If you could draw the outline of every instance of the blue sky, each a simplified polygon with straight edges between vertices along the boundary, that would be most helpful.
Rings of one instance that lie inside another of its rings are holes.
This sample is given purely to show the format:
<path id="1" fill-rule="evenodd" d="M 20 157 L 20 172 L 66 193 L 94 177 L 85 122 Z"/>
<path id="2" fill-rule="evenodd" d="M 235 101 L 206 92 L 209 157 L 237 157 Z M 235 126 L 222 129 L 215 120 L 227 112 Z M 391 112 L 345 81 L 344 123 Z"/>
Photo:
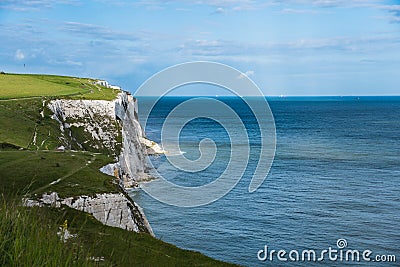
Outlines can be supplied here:
<path id="1" fill-rule="evenodd" d="M 171 65 L 196 60 L 207 60 L 227 64 L 248 74 L 259 86 L 266 95 L 400 95 L 400 1 L 378 0 L 275 0 L 269 1 L 247 0 L 205 0 L 185 1 L 161 0 L 137 1 L 117 0 L 113 1 L 97 0 L 80 1 L 74 0 L 0 0 L 0 71 L 21 73 L 43 73 L 103 78 L 132 92 L 153 74 Z M 210 87 L 207 92 L 214 93 Z"/>

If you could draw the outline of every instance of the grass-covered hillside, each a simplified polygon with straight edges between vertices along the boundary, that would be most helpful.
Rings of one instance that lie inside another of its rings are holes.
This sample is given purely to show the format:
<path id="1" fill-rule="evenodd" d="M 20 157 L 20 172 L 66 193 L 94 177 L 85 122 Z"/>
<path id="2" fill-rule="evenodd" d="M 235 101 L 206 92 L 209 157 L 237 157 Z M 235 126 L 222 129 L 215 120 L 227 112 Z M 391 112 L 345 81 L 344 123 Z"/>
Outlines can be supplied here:
<path id="1" fill-rule="evenodd" d="M 82 145 L 85 150 L 89 150 L 95 145 L 99 148 L 94 152 L 101 152 L 110 153 L 111 151 L 103 146 L 81 127 L 72 127 L 65 132 L 61 143 L 61 134 L 59 122 L 51 118 L 52 113 L 46 104 L 52 99 L 59 98 L 91 100 L 95 99 L 104 100 L 112 100 L 116 98 L 119 90 L 108 88 L 95 84 L 95 79 L 68 77 L 64 76 L 15 74 L 0 74 L 0 150 L 13 149 L 18 148 L 30 150 L 53 150 L 59 146 L 68 144 L 73 149 L 78 150 Z M 75 139 L 81 139 L 79 147 Z M 119 128 L 116 122 L 113 128 Z"/>
<path id="2" fill-rule="evenodd" d="M 29 195 L 33 198 L 35 194 L 39 196 L 46 192 L 56 192 L 63 198 L 74 196 L 87 195 L 93 195 L 97 193 L 118 192 L 117 186 L 113 184 L 113 177 L 104 174 L 99 171 L 101 167 L 113 161 L 113 158 L 105 155 L 88 152 L 67 152 L 45 151 L 0 151 L 0 178 L 1 192 L 7 200 L 16 196 L 20 196 Z"/>
<path id="3" fill-rule="evenodd" d="M 61 96 L 65 98 L 78 99 L 99 99 L 110 100 L 114 99 L 118 91 L 95 84 L 96 79 L 70 77 L 64 76 L 28 74 L 10 74 L 2 73 L 0 76 L 0 99 L 32 98 L 35 97 L 48 97 Z"/>
<path id="4" fill-rule="evenodd" d="M 31 150 L 42 149 L 51 150 L 55 148 L 59 145 L 59 136 L 61 135 L 59 123 L 50 117 L 50 111 L 47 107 L 43 107 L 43 102 L 41 98 L 5 100 L 0 100 L 0 149 L 15 148 L 21 148 Z M 40 114 L 43 110 L 43 116 Z"/>
<path id="5" fill-rule="evenodd" d="M 60 145 L 59 138 L 60 134 L 59 124 L 50 117 L 50 111 L 45 105 L 46 101 L 55 98 L 82 99 L 93 100 L 93 99 L 106 100 L 111 100 L 115 99 L 119 91 L 101 86 L 95 83 L 95 79 L 48 75 L 10 74 L 1 73 L 0 76 L 0 149 L 16 148 L 22 148 L 30 150 L 35 150 L 40 149 L 51 150 Z M 88 136 L 82 136 L 83 139 Z"/>
<path id="6" fill-rule="evenodd" d="M 57 209 L 48 207 L 36 208 L 27 208 L 20 206 L 22 197 L 36 198 L 45 192 L 57 192 L 61 198 L 107 192 L 117 192 L 121 190 L 115 183 L 114 178 L 100 172 L 99 168 L 113 161 L 114 156 L 106 151 L 95 151 L 88 148 L 84 151 L 69 151 L 61 152 L 54 149 L 61 145 L 59 138 L 61 133 L 59 124 L 51 118 L 51 111 L 42 103 L 55 98 L 84 99 L 101 99 L 110 100 L 116 97 L 117 91 L 93 84 L 93 79 L 41 75 L 0 74 L 0 266 L 217 266 L 230 265 L 214 260 L 199 253 L 180 249 L 146 234 L 140 234 L 103 225 L 88 214 L 63 206 Z M 78 236 L 70 239 L 64 244 L 57 235 L 60 225 L 67 225 L 68 231 Z M 88 136 L 77 135 L 78 139 Z M 78 140 L 83 143 L 88 140 Z"/>
<path id="7" fill-rule="evenodd" d="M 0 203 L 0 266 L 108 266 L 231 266 L 231 265 L 214 260 L 199 253 L 181 249 L 145 234 L 139 234 L 121 229 L 103 225 L 89 214 L 71 209 L 67 207 L 55 208 L 24 208 L 9 201 Z M 63 243 L 57 234 L 60 230 L 60 226 L 64 226 L 74 236 Z"/>

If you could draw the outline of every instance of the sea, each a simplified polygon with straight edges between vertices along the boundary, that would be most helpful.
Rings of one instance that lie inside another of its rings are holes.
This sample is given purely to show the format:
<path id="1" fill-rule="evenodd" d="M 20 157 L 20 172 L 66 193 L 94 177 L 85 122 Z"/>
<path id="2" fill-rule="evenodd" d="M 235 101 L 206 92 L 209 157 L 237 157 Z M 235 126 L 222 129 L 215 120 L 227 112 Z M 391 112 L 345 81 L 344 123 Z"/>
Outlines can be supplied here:
<path id="1" fill-rule="evenodd" d="M 272 166 L 266 179 L 255 192 L 250 193 L 248 188 L 258 162 L 261 142 L 260 131 L 256 118 L 249 107 L 240 97 L 212 97 L 232 108 L 246 127 L 250 146 L 250 158 L 243 176 L 234 188 L 224 196 L 209 204 L 197 207 L 179 207 L 163 203 L 153 198 L 141 189 L 131 191 L 130 195 L 143 208 L 157 238 L 182 248 L 197 251 L 216 259 L 245 266 L 400 266 L 400 97 L 271 97 L 267 98 L 275 122 L 276 132 L 276 150 Z M 230 162 L 232 142 L 225 127 L 215 120 L 199 117 L 188 122 L 179 134 L 180 153 L 192 161 L 200 156 L 199 144 L 205 137 L 213 140 L 217 148 L 215 159 L 209 167 L 199 172 L 189 172 L 175 168 L 164 155 L 151 157 L 151 163 L 166 180 L 178 185 L 195 187 L 209 183 L 221 175 Z M 196 97 L 164 97 L 157 102 L 147 120 L 145 129 L 148 139 L 160 142 L 163 123 L 173 109 L 182 103 Z M 141 106 L 153 101 L 143 96 L 139 101 L 139 118 L 142 118 Z M 359 260 L 351 258 L 351 254 L 345 255 L 350 250 L 359 252 Z M 172 119 L 179 123 L 183 118 L 175 114 Z M 259 98 L 260 105 L 265 99 Z M 315 258 L 310 250 L 315 251 Z"/>

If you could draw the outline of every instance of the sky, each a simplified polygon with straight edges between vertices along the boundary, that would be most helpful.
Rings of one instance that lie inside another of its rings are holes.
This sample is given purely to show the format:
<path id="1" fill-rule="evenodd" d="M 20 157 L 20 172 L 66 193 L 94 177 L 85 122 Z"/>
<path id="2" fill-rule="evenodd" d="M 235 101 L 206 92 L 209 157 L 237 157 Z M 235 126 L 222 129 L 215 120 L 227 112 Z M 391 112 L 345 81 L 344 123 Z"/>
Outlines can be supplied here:
<path id="1" fill-rule="evenodd" d="M 190 61 L 212 61 L 229 65 L 247 74 L 260 88 L 265 95 L 400 95 L 400 0 L 273 0 L 269 1 L 247 0 L 196 0 L 192 1 L 166 0 L 133 1 L 121 0 L 110 1 L 102 0 L 0 0 L 0 71 L 15 73 L 41 73 L 106 79 L 113 84 L 120 85 L 126 90 L 133 92 L 149 77 L 169 66 Z M 224 94 L 208 86 L 204 94 Z M 182 90 L 181 94 L 200 94 L 196 92 Z"/>

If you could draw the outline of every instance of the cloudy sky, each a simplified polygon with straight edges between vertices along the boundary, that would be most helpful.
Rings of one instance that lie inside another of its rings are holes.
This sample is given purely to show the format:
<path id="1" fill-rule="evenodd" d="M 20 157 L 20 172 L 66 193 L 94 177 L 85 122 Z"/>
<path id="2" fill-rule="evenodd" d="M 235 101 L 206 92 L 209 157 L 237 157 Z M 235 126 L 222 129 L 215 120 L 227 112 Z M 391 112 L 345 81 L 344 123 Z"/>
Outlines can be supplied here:
<path id="1" fill-rule="evenodd" d="M 0 0 L 0 70 L 7 72 L 26 73 L 44 73 L 103 78 L 132 92 L 150 76 L 166 67 L 187 61 L 206 60 L 228 64 L 246 73 L 256 82 L 266 95 L 400 95 L 400 0 L 273 0 L 269 1 L 247 0 L 196 0 L 192 1 L 166 0 L 133 1 L 123 0 L 89 0 L 85 1 L 69 0 Z"/>

